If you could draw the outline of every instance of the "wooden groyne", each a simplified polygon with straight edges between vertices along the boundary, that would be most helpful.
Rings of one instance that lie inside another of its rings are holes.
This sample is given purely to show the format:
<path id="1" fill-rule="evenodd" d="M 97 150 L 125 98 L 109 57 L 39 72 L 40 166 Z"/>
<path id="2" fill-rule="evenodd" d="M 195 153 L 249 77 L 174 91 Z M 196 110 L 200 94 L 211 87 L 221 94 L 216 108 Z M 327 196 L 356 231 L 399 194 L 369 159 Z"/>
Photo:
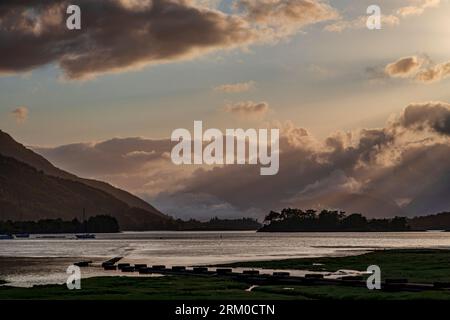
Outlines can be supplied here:
<path id="1" fill-rule="evenodd" d="M 361 276 L 347 275 L 337 278 L 326 278 L 324 274 L 316 273 L 305 274 L 304 276 L 292 276 L 289 272 L 283 271 L 276 271 L 271 274 L 263 274 L 264 269 L 259 270 L 253 269 L 240 272 L 236 272 L 231 268 L 211 268 L 200 266 L 189 268 L 182 266 L 174 266 L 169 268 L 164 265 L 147 266 L 146 264 L 137 264 L 123 263 L 115 264 L 123 258 L 117 257 L 107 261 L 102 264 L 104 270 L 119 270 L 126 273 L 138 273 L 142 275 L 156 274 L 161 275 L 194 276 L 219 277 L 224 277 L 254 285 L 296 285 L 313 286 L 324 285 L 335 285 L 355 287 L 367 287 L 365 279 Z M 415 291 L 438 290 L 450 290 L 450 283 L 438 282 L 432 284 L 420 283 L 409 283 L 407 279 L 386 279 L 381 285 L 383 291 Z"/>
<path id="2" fill-rule="evenodd" d="M 106 266 L 104 265 L 111 266 L 109 265 L 114 265 L 118 262 L 124 258 L 122 257 L 118 256 L 120 257 L 115 257 L 108 260 L 102 263 L 102 267 Z"/>

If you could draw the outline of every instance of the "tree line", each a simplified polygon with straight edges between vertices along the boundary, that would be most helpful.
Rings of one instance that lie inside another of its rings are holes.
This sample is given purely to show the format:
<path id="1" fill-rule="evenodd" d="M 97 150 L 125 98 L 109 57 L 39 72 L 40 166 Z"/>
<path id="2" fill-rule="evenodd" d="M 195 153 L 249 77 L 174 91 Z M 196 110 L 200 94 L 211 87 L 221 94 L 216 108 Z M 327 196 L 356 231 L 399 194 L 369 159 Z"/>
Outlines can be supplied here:
<path id="1" fill-rule="evenodd" d="M 81 222 L 76 218 L 70 221 L 65 221 L 61 219 L 44 219 L 37 221 L 0 221 L 0 234 L 18 234 L 22 233 L 37 234 L 77 233 L 115 233 L 120 231 L 118 221 L 113 217 L 106 215 L 99 215 L 90 217 L 86 220 Z"/>
<path id="2" fill-rule="evenodd" d="M 120 232 L 120 227 L 118 221 L 113 217 L 106 215 L 96 215 L 81 223 L 77 218 L 70 221 L 65 221 L 61 219 L 44 219 L 37 221 L 0 221 L 0 234 L 18 234 L 22 233 L 35 234 L 81 233 L 113 233 Z M 180 219 L 176 220 L 171 220 L 165 225 L 156 223 L 154 228 L 148 230 L 166 230 L 189 231 L 213 231 L 236 230 L 258 230 L 262 225 L 256 220 L 251 218 L 231 219 L 220 219 L 216 217 L 204 222 L 193 219 L 185 221 Z"/>
<path id="3" fill-rule="evenodd" d="M 319 211 L 311 209 L 307 210 L 292 208 L 286 208 L 278 212 L 272 211 L 265 217 L 264 226 L 258 231 L 265 232 L 378 232 L 409 231 L 408 219 L 404 217 L 396 217 L 389 219 L 368 219 L 361 214 L 355 213 L 348 215 L 345 211 L 329 210 L 325 210 Z"/>
<path id="4" fill-rule="evenodd" d="M 179 227 L 178 228 L 179 231 L 213 231 L 236 230 L 242 231 L 247 230 L 258 230 L 263 226 L 258 221 L 252 218 L 230 219 L 220 219 L 216 217 L 205 222 L 201 222 L 197 220 L 192 219 L 185 221 L 178 219 L 177 222 Z"/>

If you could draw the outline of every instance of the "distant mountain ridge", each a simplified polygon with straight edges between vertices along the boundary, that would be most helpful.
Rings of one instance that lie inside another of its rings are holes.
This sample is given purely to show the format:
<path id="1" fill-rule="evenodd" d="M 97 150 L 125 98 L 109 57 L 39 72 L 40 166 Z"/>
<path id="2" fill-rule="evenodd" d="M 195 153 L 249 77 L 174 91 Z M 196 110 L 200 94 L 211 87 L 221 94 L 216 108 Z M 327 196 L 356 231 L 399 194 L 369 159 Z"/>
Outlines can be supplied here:
<path id="1" fill-rule="evenodd" d="M 137 230 L 166 228 L 171 229 L 175 223 L 171 217 L 165 215 L 152 206 L 141 199 L 123 190 L 114 187 L 104 182 L 82 178 L 57 168 L 44 158 L 16 141 L 8 134 L 0 130 L 0 160 L 2 164 L 0 171 L 0 219 L 11 219 L 15 220 L 53 218 L 80 218 L 82 209 L 86 208 L 88 215 L 109 214 L 117 218 L 122 229 Z"/>
<path id="2" fill-rule="evenodd" d="M 99 189 L 111 194 L 120 200 L 122 200 L 130 206 L 147 210 L 155 214 L 163 216 L 163 214 L 152 206 L 143 200 L 125 191 L 112 186 L 109 184 L 104 182 L 91 179 L 84 179 L 60 169 L 51 164 L 48 160 L 14 140 L 11 136 L 1 130 L 0 131 L 0 154 L 13 158 L 29 165 L 50 175 L 80 182 Z"/>

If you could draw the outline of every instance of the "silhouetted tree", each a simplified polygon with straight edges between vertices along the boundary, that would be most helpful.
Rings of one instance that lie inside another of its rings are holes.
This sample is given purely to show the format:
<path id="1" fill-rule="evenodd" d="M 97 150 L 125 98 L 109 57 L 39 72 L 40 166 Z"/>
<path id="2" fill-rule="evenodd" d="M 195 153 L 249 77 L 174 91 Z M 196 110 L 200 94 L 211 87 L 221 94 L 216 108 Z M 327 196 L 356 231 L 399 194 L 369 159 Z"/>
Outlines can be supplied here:
<path id="1" fill-rule="evenodd" d="M 280 218 L 281 220 L 281 214 L 277 212 L 273 211 L 269 211 L 271 212 L 265 217 L 264 222 L 273 223 L 271 222 L 278 221 Z"/>
<path id="2" fill-rule="evenodd" d="M 322 210 L 319 215 L 318 218 L 319 225 L 327 230 L 335 230 L 339 229 L 341 221 L 341 220 L 344 216 L 343 214 L 338 212 L 339 211 L 334 211 Z"/>
<path id="3" fill-rule="evenodd" d="M 359 213 L 355 213 L 348 216 L 343 219 L 342 224 L 343 228 L 346 229 L 360 231 L 364 231 L 368 229 L 368 222 L 366 218 L 360 214 Z"/>

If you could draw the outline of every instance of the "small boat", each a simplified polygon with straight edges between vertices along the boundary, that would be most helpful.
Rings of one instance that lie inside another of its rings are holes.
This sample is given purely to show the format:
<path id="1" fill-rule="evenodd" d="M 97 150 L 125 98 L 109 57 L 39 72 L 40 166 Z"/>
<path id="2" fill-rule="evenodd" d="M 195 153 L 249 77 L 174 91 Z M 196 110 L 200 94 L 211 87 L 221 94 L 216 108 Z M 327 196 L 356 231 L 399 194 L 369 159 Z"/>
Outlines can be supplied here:
<path id="1" fill-rule="evenodd" d="M 16 239 L 17 238 L 29 238 L 30 236 L 30 234 L 26 233 L 19 233 L 21 234 L 16 234 L 14 235 Z"/>
<path id="2" fill-rule="evenodd" d="M 12 236 L 13 235 L 8 234 L 0 234 L 0 240 L 10 240 L 15 238 Z"/>
<path id="3" fill-rule="evenodd" d="M 96 238 L 95 234 L 77 234 L 75 235 L 77 239 L 94 239 Z"/>

